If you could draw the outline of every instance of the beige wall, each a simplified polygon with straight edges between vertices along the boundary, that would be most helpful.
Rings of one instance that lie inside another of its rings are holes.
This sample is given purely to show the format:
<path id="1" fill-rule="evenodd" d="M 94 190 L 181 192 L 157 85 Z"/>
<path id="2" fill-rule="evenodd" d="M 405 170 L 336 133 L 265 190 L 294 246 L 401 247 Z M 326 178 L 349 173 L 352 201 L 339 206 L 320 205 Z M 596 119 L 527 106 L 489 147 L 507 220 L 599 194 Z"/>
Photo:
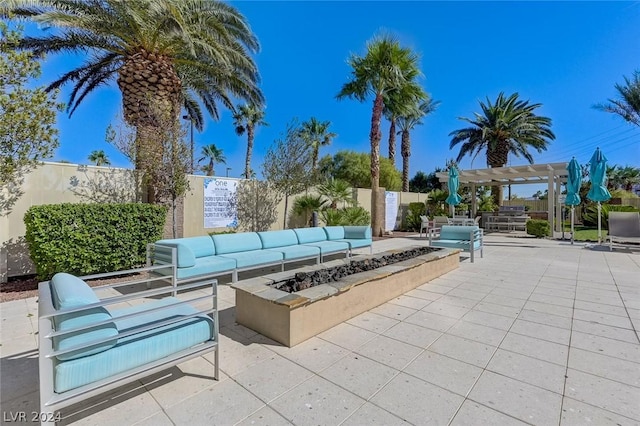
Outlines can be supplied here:
<path id="1" fill-rule="evenodd" d="M 26 176 L 22 189 L 24 193 L 15 204 L 10 215 L 0 217 L 0 282 L 5 282 L 8 277 L 34 273 L 35 269 L 29 258 L 28 250 L 24 242 L 25 228 L 23 217 L 28 208 L 33 205 L 87 202 L 92 202 L 91 194 L 99 193 L 101 201 L 135 201 L 135 187 L 130 170 L 91 166 L 80 166 L 76 164 L 46 162 Z M 205 176 L 189 175 L 190 189 L 184 200 L 184 220 L 182 230 L 184 237 L 204 235 L 209 232 L 221 231 L 225 228 L 204 229 L 204 202 L 203 197 Z M 398 195 L 399 205 L 397 225 L 400 225 L 401 213 L 409 202 L 424 202 L 427 198 L 426 194 L 402 193 Z M 353 188 L 353 195 L 359 205 L 369 211 L 371 206 L 371 189 Z M 284 213 L 284 199 L 278 206 L 278 220 L 272 225 L 271 230 L 283 229 Z M 299 194 L 289 197 L 288 211 L 290 215 L 293 203 Z M 125 192 L 127 196 L 114 200 L 112 194 L 121 194 Z M 308 194 L 316 194 L 311 189 Z M 288 225 L 296 224 L 288 220 Z"/>

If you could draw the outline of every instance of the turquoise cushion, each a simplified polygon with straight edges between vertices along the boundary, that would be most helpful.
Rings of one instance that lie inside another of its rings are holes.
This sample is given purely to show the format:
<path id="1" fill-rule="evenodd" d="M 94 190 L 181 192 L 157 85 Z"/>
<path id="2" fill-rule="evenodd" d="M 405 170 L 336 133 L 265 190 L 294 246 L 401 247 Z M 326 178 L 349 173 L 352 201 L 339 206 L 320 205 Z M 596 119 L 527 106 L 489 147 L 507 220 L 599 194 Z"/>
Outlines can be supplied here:
<path id="1" fill-rule="evenodd" d="M 363 247 L 367 247 L 372 245 L 372 239 L 343 239 L 337 241 L 348 243 L 351 249 Z"/>
<path id="2" fill-rule="evenodd" d="M 51 279 L 50 284 L 53 304 L 56 309 L 67 309 L 76 308 L 101 302 L 92 289 L 82 280 L 72 275 L 65 273 L 58 273 Z M 118 331 L 113 321 L 96 327 L 53 338 L 54 350 L 63 350 L 93 341 L 117 336 Z M 108 311 L 102 307 L 98 307 L 82 311 L 55 316 L 54 323 L 56 331 L 62 331 L 113 319 Z M 111 348 L 116 344 L 116 340 L 110 340 L 106 342 L 56 356 L 61 361 L 65 361 L 83 357 L 102 352 Z"/>
<path id="3" fill-rule="evenodd" d="M 342 238 L 349 239 L 372 239 L 372 234 L 371 227 L 367 225 L 365 226 L 344 226 L 344 237 Z"/>
<path id="4" fill-rule="evenodd" d="M 479 226 L 455 226 L 443 225 L 440 231 L 440 240 L 469 240 L 471 232 L 479 229 Z"/>
<path id="5" fill-rule="evenodd" d="M 163 358 L 182 350 L 188 349 L 211 339 L 214 332 L 214 325 L 211 319 L 203 315 L 168 326 L 164 326 L 119 339 L 116 346 L 107 351 L 57 364 L 54 373 L 54 386 L 55 392 L 60 393 L 109 377 Z M 125 331 L 148 321 L 153 322 L 160 321 L 171 317 L 189 315 L 197 312 L 193 307 L 186 305 L 179 306 L 166 310 L 147 314 L 141 318 L 117 321 L 117 317 L 130 313 L 143 311 L 177 302 L 177 299 L 168 298 L 111 312 L 120 329 Z"/>
<path id="6" fill-rule="evenodd" d="M 224 258 L 220 256 L 210 256 L 206 257 L 196 258 L 194 266 L 186 268 L 177 268 L 177 279 L 183 279 L 203 275 L 210 275 L 231 270 L 236 268 L 236 263 L 234 259 Z"/>
<path id="7" fill-rule="evenodd" d="M 257 232 L 262 242 L 262 248 L 267 249 L 279 247 L 289 246 L 298 244 L 298 240 L 296 235 L 293 230 L 282 230 L 278 231 L 273 231 Z"/>
<path id="8" fill-rule="evenodd" d="M 285 260 L 309 257 L 317 256 L 320 254 L 320 250 L 318 247 L 314 247 L 301 245 L 297 245 L 293 246 L 283 247 L 263 250 L 266 251 L 272 251 L 282 253 Z"/>
<path id="9" fill-rule="evenodd" d="M 470 251 L 470 246 L 469 242 L 462 242 L 458 240 L 439 239 L 432 241 L 431 246 L 437 247 L 441 247 L 459 249 L 466 251 Z M 476 240 L 473 244 L 474 248 L 474 251 L 480 249 L 480 241 Z"/>
<path id="10" fill-rule="evenodd" d="M 262 242 L 257 233 L 251 232 L 245 232 L 247 233 L 227 234 L 213 235 L 212 237 L 216 251 L 215 255 L 243 252 L 254 250 L 262 250 Z"/>
<path id="11" fill-rule="evenodd" d="M 182 243 L 178 238 L 174 240 L 160 240 L 155 244 L 176 248 L 177 254 L 177 268 L 185 268 L 195 266 L 196 256 L 188 245 Z"/>
<path id="12" fill-rule="evenodd" d="M 261 264 L 278 262 L 283 260 L 283 254 L 277 251 L 265 250 L 256 250 L 252 251 L 237 253 L 231 253 L 218 256 L 235 260 L 238 268 L 241 268 L 259 265 Z"/>
<path id="13" fill-rule="evenodd" d="M 327 236 L 328 240 L 340 240 L 345 238 L 344 226 L 328 226 L 323 228 Z"/>
<path id="14" fill-rule="evenodd" d="M 309 228 L 299 228 L 292 230 L 296 233 L 299 244 L 312 243 L 327 240 L 327 235 L 323 229 L 319 227 L 313 227 Z"/>
<path id="15" fill-rule="evenodd" d="M 318 247 L 323 255 L 335 252 L 345 251 L 349 250 L 349 245 L 347 242 L 331 241 L 321 241 L 319 242 L 304 244 L 307 246 Z"/>

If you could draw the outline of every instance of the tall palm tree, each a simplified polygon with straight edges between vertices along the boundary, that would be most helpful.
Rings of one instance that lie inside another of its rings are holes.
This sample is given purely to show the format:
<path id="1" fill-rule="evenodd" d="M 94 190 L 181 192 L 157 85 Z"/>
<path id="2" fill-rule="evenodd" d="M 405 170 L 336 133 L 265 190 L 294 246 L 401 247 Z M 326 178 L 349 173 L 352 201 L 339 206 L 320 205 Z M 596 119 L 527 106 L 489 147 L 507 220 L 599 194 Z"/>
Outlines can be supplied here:
<path id="1" fill-rule="evenodd" d="M 410 131 L 418 125 L 423 125 L 422 118 L 436 110 L 440 102 L 430 98 L 427 100 L 422 102 L 418 105 L 407 111 L 397 119 L 400 130 L 398 132 L 401 136 L 401 153 L 403 161 L 402 191 L 407 192 L 409 191 L 409 159 L 411 152 Z"/>
<path id="2" fill-rule="evenodd" d="M 254 134 L 256 126 L 268 126 L 268 122 L 264 121 L 265 112 L 258 106 L 254 104 L 240 105 L 233 116 L 236 133 L 240 136 L 247 132 L 247 147 L 244 176 L 249 179 L 252 174 L 251 160 L 254 142 Z"/>
<path id="3" fill-rule="evenodd" d="M 109 165 L 111 164 L 106 154 L 103 150 L 93 150 L 88 157 L 88 160 L 93 163 L 97 166 Z"/>
<path id="4" fill-rule="evenodd" d="M 217 163 L 222 164 L 226 164 L 226 158 L 223 153 L 223 150 L 219 148 L 214 144 L 210 144 L 202 147 L 201 153 L 202 157 L 197 162 L 201 162 L 206 160 L 208 163 L 201 169 L 209 176 L 214 176 L 215 172 L 214 165 Z"/>
<path id="5" fill-rule="evenodd" d="M 402 116 L 410 113 L 418 103 L 428 98 L 421 86 L 413 80 L 420 74 L 417 68 L 411 71 L 416 75 L 407 75 L 407 80 L 400 90 L 391 92 L 386 95 L 383 100 L 384 104 L 383 114 L 390 123 L 388 143 L 388 157 L 395 166 L 396 130 L 397 119 Z"/>
<path id="6" fill-rule="evenodd" d="M 329 132 L 330 121 L 320 121 L 313 116 L 309 121 L 303 122 L 300 129 L 300 136 L 308 143 L 312 150 L 312 167 L 314 171 L 317 169 L 320 146 L 328 146 L 337 135 L 336 133 Z"/>
<path id="7" fill-rule="evenodd" d="M 369 133 L 371 147 L 372 229 L 374 236 L 381 236 L 383 232 L 383 214 L 377 210 L 382 204 L 382 199 L 379 189 L 380 167 L 380 159 L 379 155 L 381 134 L 380 129 L 380 124 L 384 106 L 384 97 L 402 88 L 410 78 L 420 75 L 417 55 L 409 49 L 401 47 L 398 41 L 391 36 L 384 35 L 375 37 L 367 43 L 367 51 L 364 56 L 352 55 L 347 62 L 353 68 L 351 80 L 345 84 L 337 95 L 337 99 L 352 98 L 364 103 L 368 96 L 373 96 L 373 103 L 370 134 Z"/>
<path id="8" fill-rule="evenodd" d="M 498 96 L 494 105 L 487 97 L 487 103 L 480 102 L 482 114 L 474 113 L 474 119 L 458 117 L 472 126 L 451 132 L 452 139 L 450 143 L 450 149 L 461 143 L 460 150 L 456 159 L 458 163 L 467 153 L 475 158 L 482 151 L 486 152 L 487 167 L 504 167 L 507 163 L 509 154 L 524 158 L 533 164 L 533 158 L 529 151 L 530 147 L 539 152 L 546 150 L 549 142 L 556 138 L 551 129 L 551 118 L 539 116 L 533 112 L 542 104 L 529 104 L 529 101 L 518 100 L 518 92 L 507 97 L 501 92 Z M 502 187 L 492 187 L 492 194 L 497 205 L 502 205 Z"/>
<path id="9" fill-rule="evenodd" d="M 346 203 L 350 205 L 354 203 L 354 201 L 351 189 L 351 185 L 347 182 L 343 180 L 331 178 L 317 188 L 320 195 L 327 198 L 330 204 L 330 209 L 337 209 L 338 202 Z"/>
<path id="10" fill-rule="evenodd" d="M 594 108 L 607 112 L 617 114 L 630 123 L 640 126 L 640 71 L 635 71 L 631 79 L 624 77 L 625 85 L 618 84 L 614 85 L 620 97 L 619 99 L 609 99 L 607 104 L 597 104 Z"/>
<path id="11" fill-rule="evenodd" d="M 233 110 L 233 99 L 243 99 L 259 105 L 263 102 L 263 96 L 257 85 L 259 78 L 257 68 L 250 54 L 258 51 L 259 45 L 246 20 L 232 5 L 222 1 L 172 0 L 124 1 L 118 0 L 84 1 L 32 0 L 7 0 L 0 8 L 0 16 L 24 18 L 57 30 L 38 37 L 24 37 L 17 48 L 32 50 L 35 54 L 50 53 L 78 53 L 86 58 L 83 64 L 69 71 L 49 85 L 48 90 L 56 89 L 68 83 L 73 85 L 68 104 L 70 116 L 83 100 L 98 87 L 116 80 L 121 91 L 125 121 L 136 129 L 136 168 L 143 168 L 144 163 L 151 163 L 148 168 L 152 171 L 161 156 L 156 141 L 158 127 L 167 128 L 178 122 L 182 106 L 199 131 L 203 127 L 203 117 L 199 101 L 214 119 L 219 118 L 217 102 Z M 168 121 L 173 123 L 163 126 Z"/>

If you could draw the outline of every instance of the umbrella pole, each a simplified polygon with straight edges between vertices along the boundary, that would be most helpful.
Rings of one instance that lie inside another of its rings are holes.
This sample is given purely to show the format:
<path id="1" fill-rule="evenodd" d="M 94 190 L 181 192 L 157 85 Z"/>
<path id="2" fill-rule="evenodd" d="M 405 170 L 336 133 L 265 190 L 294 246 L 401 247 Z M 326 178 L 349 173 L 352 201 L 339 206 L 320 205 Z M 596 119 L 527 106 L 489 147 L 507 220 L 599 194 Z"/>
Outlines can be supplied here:
<path id="1" fill-rule="evenodd" d="M 575 207 L 573 206 L 571 206 L 571 243 L 573 246 L 574 242 L 574 211 Z"/>
<path id="2" fill-rule="evenodd" d="M 600 246 L 601 242 L 601 204 L 602 203 L 598 202 L 597 211 L 598 209 L 598 243 Z"/>

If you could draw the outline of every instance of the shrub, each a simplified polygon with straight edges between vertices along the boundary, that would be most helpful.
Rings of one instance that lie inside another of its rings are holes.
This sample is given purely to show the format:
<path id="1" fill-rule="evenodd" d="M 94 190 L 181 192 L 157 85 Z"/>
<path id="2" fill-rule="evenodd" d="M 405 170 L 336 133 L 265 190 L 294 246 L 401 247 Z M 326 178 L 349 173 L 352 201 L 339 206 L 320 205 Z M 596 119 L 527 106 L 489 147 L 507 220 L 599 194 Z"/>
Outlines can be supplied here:
<path id="1" fill-rule="evenodd" d="M 321 212 L 321 217 L 327 226 L 338 226 L 361 225 L 371 225 L 371 216 L 367 210 L 359 206 L 349 207 L 338 209 L 326 209 Z"/>
<path id="2" fill-rule="evenodd" d="M 404 228 L 411 231 L 417 231 L 420 229 L 421 221 L 420 215 L 426 215 L 426 207 L 425 203 L 421 202 L 412 202 L 408 204 L 408 209 L 404 221 Z"/>
<path id="3" fill-rule="evenodd" d="M 608 229 L 608 216 L 610 211 L 619 212 L 638 212 L 640 209 L 627 205 L 620 205 L 602 204 L 601 207 L 601 225 L 602 229 Z M 584 214 L 583 215 L 583 222 L 586 227 L 597 227 L 598 216 L 597 203 L 588 205 Z"/>
<path id="4" fill-rule="evenodd" d="M 156 241 L 162 237 L 167 211 L 166 207 L 147 204 L 64 204 L 31 206 L 25 214 L 26 235 L 31 257 L 36 266 L 38 277 L 43 280 L 50 279 L 56 272 L 66 272 L 78 275 L 84 275 L 129 269 L 145 264 L 146 244 Z"/>
<path id="5" fill-rule="evenodd" d="M 546 220 L 533 219 L 527 221 L 526 226 L 526 231 L 528 235 L 532 235 L 538 238 L 542 238 L 550 235 L 551 228 L 549 222 Z"/>

